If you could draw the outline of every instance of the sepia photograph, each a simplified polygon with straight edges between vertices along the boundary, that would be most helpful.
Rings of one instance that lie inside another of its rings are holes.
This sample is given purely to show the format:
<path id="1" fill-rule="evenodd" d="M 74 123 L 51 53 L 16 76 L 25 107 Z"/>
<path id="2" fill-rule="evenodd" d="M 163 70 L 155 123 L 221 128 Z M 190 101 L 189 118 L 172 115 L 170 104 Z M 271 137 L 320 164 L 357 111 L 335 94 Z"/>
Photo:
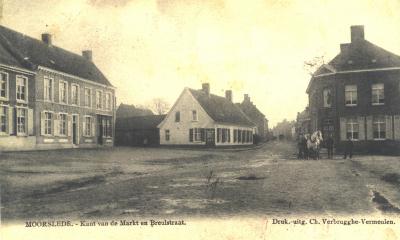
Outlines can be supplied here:
<path id="1" fill-rule="evenodd" d="M 399 239 L 400 233 L 400 88 L 400 0 L 325 0 L 34 0 L 0 0 L 0 239 L 271 239 Z"/>

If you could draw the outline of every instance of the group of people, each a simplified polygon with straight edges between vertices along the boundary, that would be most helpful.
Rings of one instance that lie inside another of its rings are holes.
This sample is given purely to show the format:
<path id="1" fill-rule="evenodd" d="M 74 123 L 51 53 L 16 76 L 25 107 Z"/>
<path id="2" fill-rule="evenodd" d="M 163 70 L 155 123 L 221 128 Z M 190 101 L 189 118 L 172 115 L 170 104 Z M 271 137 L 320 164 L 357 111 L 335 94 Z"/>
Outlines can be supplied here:
<path id="1" fill-rule="evenodd" d="M 312 134 L 300 134 L 298 140 L 298 159 L 308 159 L 312 158 L 315 159 L 319 159 L 319 150 L 323 145 L 327 150 L 328 155 L 328 159 L 333 159 L 334 149 L 334 139 L 332 134 L 327 134 L 326 138 L 322 138 L 322 133 L 319 131 L 317 131 L 311 135 Z M 353 141 L 349 136 L 344 147 L 344 154 L 343 158 L 345 159 L 348 157 L 351 159 L 353 155 Z"/>

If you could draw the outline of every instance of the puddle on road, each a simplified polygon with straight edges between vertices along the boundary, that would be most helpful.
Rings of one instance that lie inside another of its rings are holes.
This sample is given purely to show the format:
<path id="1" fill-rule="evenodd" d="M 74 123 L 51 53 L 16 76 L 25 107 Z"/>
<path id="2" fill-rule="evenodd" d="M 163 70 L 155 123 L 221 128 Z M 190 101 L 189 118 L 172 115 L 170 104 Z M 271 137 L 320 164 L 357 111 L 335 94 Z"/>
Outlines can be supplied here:
<path id="1" fill-rule="evenodd" d="M 376 191 L 372 191 L 373 195 L 372 201 L 377 205 L 377 209 L 384 213 L 400 213 L 400 209 L 392 204 L 382 195 L 378 192 Z"/>
<path id="2" fill-rule="evenodd" d="M 249 174 L 251 175 L 237 177 L 236 179 L 241 180 L 261 180 L 267 178 L 263 176 L 260 177 L 253 174 Z"/>

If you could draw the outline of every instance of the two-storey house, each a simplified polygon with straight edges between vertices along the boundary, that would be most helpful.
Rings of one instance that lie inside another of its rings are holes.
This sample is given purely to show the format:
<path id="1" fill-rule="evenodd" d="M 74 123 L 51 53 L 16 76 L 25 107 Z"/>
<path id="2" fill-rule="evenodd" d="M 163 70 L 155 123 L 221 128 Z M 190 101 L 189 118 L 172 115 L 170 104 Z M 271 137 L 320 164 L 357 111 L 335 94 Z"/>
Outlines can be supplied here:
<path id="1" fill-rule="evenodd" d="M 253 135 L 255 126 L 237 105 L 232 102 L 232 92 L 228 90 L 225 97 L 221 97 L 210 93 L 210 84 L 204 83 L 201 90 L 197 90 L 185 88 L 165 118 L 158 126 L 160 130 L 160 145 L 167 145 L 214 146 L 224 146 L 249 145 L 253 144 Z"/>
<path id="2" fill-rule="evenodd" d="M 343 142 L 350 137 L 355 143 L 355 150 L 386 153 L 399 151 L 400 131 L 400 57 L 373 44 L 364 38 L 364 26 L 351 26 L 351 42 L 340 45 L 340 52 L 334 59 L 320 67 L 312 76 L 307 91 L 309 98 L 311 125 L 311 130 L 322 130 L 324 135 L 333 134 L 335 139 L 336 145 L 339 150 L 343 147 Z"/>
<path id="3" fill-rule="evenodd" d="M 15 105 L 14 115 L 10 115 L 11 109 L 7 116 L 8 122 L 16 122 L 13 127 L 8 126 L 9 132 L 3 134 L 9 138 L 14 134 L 21 142 L 24 136 L 25 142 L 29 140 L 29 144 L 15 145 L 7 144 L 0 146 L 4 149 L 39 149 L 81 147 L 91 147 L 101 145 L 113 145 L 115 110 L 115 89 L 93 62 L 91 50 L 83 51 L 81 56 L 53 45 L 51 34 L 43 34 L 41 41 L 27 36 L 4 27 L 0 25 L 0 44 L 6 53 L 0 63 L 16 68 L 22 68 L 25 75 L 25 81 L 9 73 L 7 87 L 9 91 L 9 106 Z M 26 134 L 19 134 L 22 122 L 26 122 Z M 15 97 L 13 89 L 16 88 Z M 24 115 L 25 119 L 18 117 Z M 21 109 L 26 109 L 26 113 Z"/>

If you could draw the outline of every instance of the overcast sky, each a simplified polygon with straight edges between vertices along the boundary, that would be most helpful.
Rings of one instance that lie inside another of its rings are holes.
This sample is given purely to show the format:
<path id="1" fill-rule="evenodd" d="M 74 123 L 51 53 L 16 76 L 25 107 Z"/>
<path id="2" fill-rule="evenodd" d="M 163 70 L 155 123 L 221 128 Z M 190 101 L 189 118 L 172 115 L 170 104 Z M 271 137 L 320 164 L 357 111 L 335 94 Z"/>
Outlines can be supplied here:
<path id="1" fill-rule="evenodd" d="M 266 114 L 272 126 L 286 117 L 290 120 L 295 118 L 298 111 L 302 111 L 307 104 L 307 96 L 305 92 L 309 79 L 309 75 L 303 66 L 304 61 L 323 55 L 329 60 L 339 52 L 339 44 L 350 41 L 350 25 L 365 25 L 365 35 L 367 39 L 396 54 L 400 53 L 400 0 L 351 0 L 340 1 L 314 0 L 295 1 L 284 0 L 125 0 L 0 0 L 4 2 L 1 24 L 39 39 L 41 33 L 48 32 L 54 35 L 53 44 L 77 53 L 85 49 L 92 49 L 95 62 L 117 89 L 118 102 L 140 105 L 148 103 L 152 98 L 159 97 L 164 98 L 172 105 L 184 87 L 200 88 L 202 82 L 210 82 L 212 93 L 223 96 L 226 89 L 233 89 L 234 101 L 242 101 L 244 93 L 248 93 L 257 107 Z"/>

